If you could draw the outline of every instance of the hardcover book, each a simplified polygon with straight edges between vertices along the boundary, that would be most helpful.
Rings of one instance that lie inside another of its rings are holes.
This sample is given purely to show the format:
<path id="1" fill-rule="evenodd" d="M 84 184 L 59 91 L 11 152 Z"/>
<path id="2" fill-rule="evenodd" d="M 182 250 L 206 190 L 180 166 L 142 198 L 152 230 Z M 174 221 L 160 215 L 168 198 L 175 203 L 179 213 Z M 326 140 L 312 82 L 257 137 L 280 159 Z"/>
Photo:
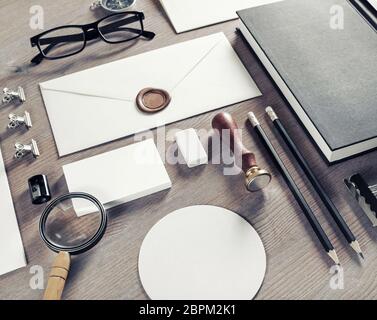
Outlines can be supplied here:
<path id="1" fill-rule="evenodd" d="M 330 163 L 342 160 L 377 147 L 377 33 L 372 24 L 347 0 L 286 0 L 281 2 L 238 11 L 241 22 L 240 30 L 267 70 L 325 157 Z"/>

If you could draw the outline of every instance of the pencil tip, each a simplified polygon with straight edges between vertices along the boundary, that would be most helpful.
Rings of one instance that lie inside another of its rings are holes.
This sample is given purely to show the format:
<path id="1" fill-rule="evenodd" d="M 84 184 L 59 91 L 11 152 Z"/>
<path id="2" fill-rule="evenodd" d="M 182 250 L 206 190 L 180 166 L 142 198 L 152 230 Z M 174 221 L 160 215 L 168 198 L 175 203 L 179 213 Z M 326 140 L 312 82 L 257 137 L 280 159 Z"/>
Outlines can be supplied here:
<path id="1" fill-rule="evenodd" d="M 335 250 L 330 250 L 328 253 L 328 254 L 332 260 L 333 260 L 336 265 L 340 266 L 340 262 Z"/>
<path id="2" fill-rule="evenodd" d="M 358 254 L 363 260 L 365 259 L 363 253 L 357 240 L 356 240 L 352 242 L 351 241 L 350 245 L 354 251 L 358 253 Z"/>

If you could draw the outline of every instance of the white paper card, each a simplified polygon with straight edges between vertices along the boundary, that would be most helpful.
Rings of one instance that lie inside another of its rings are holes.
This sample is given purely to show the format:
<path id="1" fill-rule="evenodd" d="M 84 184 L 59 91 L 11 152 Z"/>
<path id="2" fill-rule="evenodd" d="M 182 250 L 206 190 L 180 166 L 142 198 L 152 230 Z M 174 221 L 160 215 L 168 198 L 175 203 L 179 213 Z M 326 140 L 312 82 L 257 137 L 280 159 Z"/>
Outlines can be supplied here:
<path id="1" fill-rule="evenodd" d="M 149 231 L 142 244 L 139 256 L 139 273 L 142 284 L 149 297 L 154 300 L 248 300 L 254 298 L 261 286 L 266 272 L 266 253 L 262 242 L 257 232 L 247 221 L 237 214 L 224 208 L 203 205 L 179 209 L 166 216 L 161 220 Z"/>
<path id="2" fill-rule="evenodd" d="M 171 188 L 171 181 L 160 156 L 153 139 L 149 139 L 122 148 L 79 161 L 63 166 L 64 175 L 70 192 L 86 192 L 96 197 L 107 209 L 166 189 Z M 93 208 L 80 206 L 80 203 L 73 203 L 77 213 L 80 216 L 93 212 Z"/>
<path id="3" fill-rule="evenodd" d="M 160 1 L 173 25 L 177 33 L 179 33 L 191 30 L 237 18 L 236 12 L 240 10 L 276 2 L 283 0 L 160 0 Z"/>
<path id="4" fill-rule="evenodd" d="M 1 150 L 0 151 L 0 275 L 7 273 L 22 267 L 26 266 L 26 260 L 21 237 L 13 204 L 3 160 Z"/>
<path id="5" fill-rule="evenodd" d="M 259 90 L 223 33 L 212 35 L 145 53 L 39 84 L 60 156 L 65 155 L 130 135 L 240 102 L 261 95 Z M 145 114 L 136 107 L 136 96 L 143 88 L 152 87 L 167 90 L 173 98 L 167 108 L 155 114 Z"/>

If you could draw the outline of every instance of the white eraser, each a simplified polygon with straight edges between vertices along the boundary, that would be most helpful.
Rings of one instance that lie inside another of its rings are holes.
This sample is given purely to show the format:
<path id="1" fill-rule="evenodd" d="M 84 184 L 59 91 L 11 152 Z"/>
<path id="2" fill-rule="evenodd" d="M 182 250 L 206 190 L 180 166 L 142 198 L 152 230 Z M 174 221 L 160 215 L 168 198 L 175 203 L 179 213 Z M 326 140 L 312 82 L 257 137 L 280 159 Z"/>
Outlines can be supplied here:
<path id="1" fill-rule="evenodd" d="M 180 152 L 183 157 L 189 168 L 195 167 L 200 165 L 208 163 L 208 157 L 206 151 L 205 151 L 201 142 L 195 130 L 191 128 L 186 130 L 180 131 L 175 134 L 175 139 L 178 146 Z"/>

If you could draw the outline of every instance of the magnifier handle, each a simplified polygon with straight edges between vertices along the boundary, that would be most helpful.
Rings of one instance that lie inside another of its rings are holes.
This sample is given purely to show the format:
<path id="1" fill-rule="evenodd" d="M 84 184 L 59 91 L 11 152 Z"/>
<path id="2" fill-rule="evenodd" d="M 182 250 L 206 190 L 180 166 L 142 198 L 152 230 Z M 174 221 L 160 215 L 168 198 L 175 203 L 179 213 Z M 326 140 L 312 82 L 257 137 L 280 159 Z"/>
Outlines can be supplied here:
<path id="1" fill-rule="evenodd" d="M 55 259 L 51 269 L 46 289 L 44 295 L 44 300 L 60 300 L 63 292 L 66 280 L 67 279 L 70 267 L 70 254 L 66 252 L 60 252 Z"/>

